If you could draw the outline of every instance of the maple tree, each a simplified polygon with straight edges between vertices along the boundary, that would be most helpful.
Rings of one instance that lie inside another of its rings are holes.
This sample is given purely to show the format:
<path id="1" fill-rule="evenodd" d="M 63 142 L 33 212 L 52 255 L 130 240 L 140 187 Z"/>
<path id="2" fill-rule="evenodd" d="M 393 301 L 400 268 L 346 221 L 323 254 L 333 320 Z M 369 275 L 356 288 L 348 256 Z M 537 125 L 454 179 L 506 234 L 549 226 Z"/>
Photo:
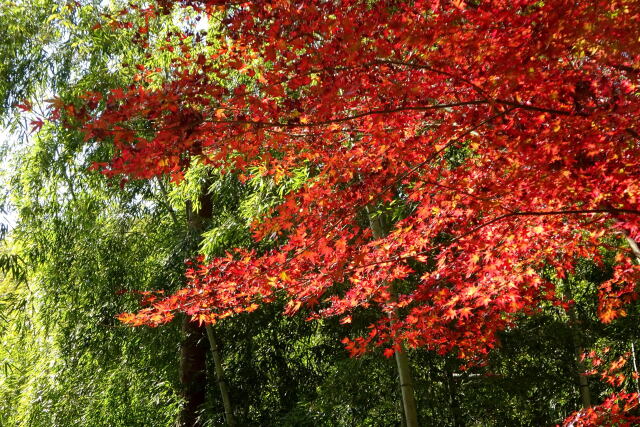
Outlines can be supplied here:
<path id="1" fill-rule="evenodd" d="M 565 277 L 581 257 L 603 264 L 603 250 L 617 252 L 613 275 L 600 289 L 600 318 L 607 323 L 625 314 L 625 304 L 635 299 L 639 270 L 628 243 L 640 238 L 638 201 L 640 40 L 636 23 L 640 15 L 639 1 L 398 1 L 247 1 L 164 1 L 137 11 L 145 22 L 175 6 L 194 9 L 217 29 L 205 37 L 192 26 L 166 40 L 165 50 L 174 52 L 168 81 L 158 84 L 155 77 L 164 70 L 140 67 L 135 84 L 112 91 L 108 97 L 87 93 L 84 105 L 59 105 L 52 115 L 68 114 L 81 121 L 87 139 L 112 142 L 118 152 L 109 164 L 96 164 L 107 175 L 142 179 L 168 173 L 179 182 L 191 158 L 243 177 L 261 174 L 277 182 L 304 168 L 309 171 L 309 179 L 253 225 L 256 240 L 270 241 L 276 248 L 259 252 L 237 248 L 224 257 L 198 261 L 186 272 L 190 285 L 167 297 L 161 295 L 138 313 L 119 316 L 131 325 L 159 325 L 181 311 L 206 324 L 257 307 L 281 294 L 288 298 L 287 315 L 306 309 L 310 318 L 338 315 L 345 324 L 362 308 L 374 308 L 381 314 L 368 335 L 344 342 L 354 356 L 372 346 L 385 346 L 389 356 L 403 343 L 456 354 L 468 359 L 480 358 L 496 345 L 496 333 L 513 323 L 516 314 L 535 312 L 543 300 L 564 306 L 548 276 Z M 396 212 L 387 234 L 374 234 L 370 222 L 389 220 L 388 210 Z M 127 15 L 104 22 L 110 28 L 131 28 Z"/>

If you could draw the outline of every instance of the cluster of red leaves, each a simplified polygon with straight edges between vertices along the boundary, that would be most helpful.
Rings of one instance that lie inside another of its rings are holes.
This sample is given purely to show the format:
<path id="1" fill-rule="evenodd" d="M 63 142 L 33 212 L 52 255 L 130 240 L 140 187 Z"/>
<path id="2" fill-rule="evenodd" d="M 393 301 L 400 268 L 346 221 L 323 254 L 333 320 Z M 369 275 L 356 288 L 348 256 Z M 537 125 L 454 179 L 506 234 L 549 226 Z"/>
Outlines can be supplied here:
<path id="1" fill-rule="evenodd" d="M 608 426 L 631 426 L 640 424 L 640 395 L 636 393 L 628 393 L 623 390 L 623 386 L 627 377 L 623 371 L 627 363 L 630 354 L 623 355 L 614 360 L 610 360 L 611 353 L 609 348 L 605 348 L 600 352 L 592 351 L 587 354 L 582 355 L 582 361 L 590 367 L 589 375 L 598 375 L 604 381 L 619 391 L 611 394 L 601 404 L 575 412 L 565 419 L 563 425 L 567 427 Z M 638 377 L 637 372 L 632 372 L 631 378 L 637 385 Z"/>
<path id="2" fill-rule="evenodd" d="M 602 351 L 598 352 L 592 350 L 588 353 L 581 356 L 581 361 L 591 368 L 585 373 L 588 375 L 598 375 L 605 382 L 614 387 L 622 387 L 627 377 L 624 372 L 624 369 L 627 364 L 630 353 L 625 354 L 616 358 L 611 358 L 610 347 L 605 347 Z M 638 380 L 637 372 L 633 372 L 630 377 L 634 380 Z"/>
<path id="3" fill-rule="evenodd" d="M 640 415 L 638 415 L 639 397 L 638 393 L 614 393 L 606 398 L 602 404 L 574 413 L 564 421 L 563 426 L 568 427 L 616 426 L 619 427 L 631 427 L 640 423 Z"/>
<path id="4" fill-rule="evenodd" d="M 314 176 L 303 188 L 288 195 L 272 215 L 255 225 L 256 237 L 286 236 L 286 243 L 262 255 L 241 250 L 188 270 L 189 286 L 135 314 L 121 317 L 127 323 L 157 325 L 179 310 L 206 322 L 251 309 L 281 293 L 288 297 L 287 314 L 308 308 L 312 316 L 341 316 L 345 324 L 357 308 L 376 308 L 382 315 L 366 336 L 345 343 L 355 355 L 370 346 L 402 342 L 446 352 L 456 349 L 461 356 L 481 355 L 496 344 L 495 333 L 511 323 L 515 314 L 534 312 L 542 300 L 555 300 L 553 287 L 540 273 L 552 266 L 560 278 L 572 271 L 576 259 L 586 257 L 602 263 L 602 248 L 619 252 L 614 279 L 602 286 L 600 314 L 605 322 L 623 314 L 622 302 L 634 299 L 639 270 L 620 234 L 640 239 L 640 139 L 638 134 L 640 57 L 639 1 L 500 0 L 477 1 L 397 0 L 256 0 L 249 2 L 215 0 L 174 2 L 180 6 L 195 6 L 220 21 L 223 29 L 214 54 L 190 54 L 186 41 L 173 63 L 173 77 L 160 88 L 149 89 L 143 82 L 113 92 L 104 100 L 88 95 L 87 104 L 105 103 L 104 110 L 78 109 L 88 139 L 113 141 L 118 155 L 102 169 L 107 174 L 142 178 L 171 173 L 178 181 L 190 157 L 244 171 L 259 164 L 270 174 L 281 175 L 305 165 Z M 358 220 L 367 207 L 399 199 L 413 209 L 386 237 L 376 238 Z M 408 292 L 398 292 L 399 281 L 415 283 Z M 147 123 L 143 131 L 132 123 Z"/>

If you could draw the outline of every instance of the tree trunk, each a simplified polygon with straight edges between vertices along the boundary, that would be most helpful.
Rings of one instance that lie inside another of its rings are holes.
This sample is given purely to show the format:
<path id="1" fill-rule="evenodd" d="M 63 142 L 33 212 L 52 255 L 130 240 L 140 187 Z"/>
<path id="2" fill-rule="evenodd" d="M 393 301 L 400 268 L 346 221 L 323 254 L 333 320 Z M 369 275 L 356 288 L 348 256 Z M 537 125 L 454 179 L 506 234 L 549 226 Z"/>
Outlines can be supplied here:
<path id="1" fill-rule="evenodd" d="M 638 400 L 640 404 L 640 385 L 638 377 L 639 374 L 638 369 L 636 357 L 635 345 L 633 341 L 631 343 L 632 357 L 633 367 L 635 375 L 635 379 L 634 377 L 636 387 L 636 391 L 638 395 Z"/>
<path id="2" fill-rule="evenodd" d="M 211 325 L 206 325 L 206 329 L 212 352 L 216 375 L 222 399 L 225 412 L 225 418 L 227 426 L 232 427 L 236 426 L 234 418 L 232 407 L 228 389 L 225 379 L 222 360 L 214 333 Z"/>
<path id="3" fill-rule="evenodd" d="M 232 427 L 236 426 L 234 418 L 232 406 L 227 384 L 226 384 L 220 351 L 214 333 L 213 329 L 209 324 L 204 327 L 200 327 L 193 325 L 201 331 L 203 338 L 205 330 L 209 342 L 212 353 L 212 358 L 225 413 L 225 418 L 227 426 Z M 189 201 L 186 206 L 188 225 L 191 239 L 194 244 L 194 251 L 197 247 L 197 243 L 201 241 L 201 234 L 205 231 L 207 222 L 212 219 L 213 209 L 211 198 L 207 195 L 207 189 L 205 185 L 199 198 L 200 210 L 196 212 Z M 202 368 L 206 378 L 206 363 Z M 206 355 L 206 342 L 203 348 Z"/>
<path id="4" fill-rule="evenodd" d="M 581 361 L 581 356 L 584 351 L 583 347 L 580 344 L 577 337 L 577 333 L 572 332 L 574 343 L 574 349 L 577 368 L 578 371 L 579 389 L 583 409 L 587 409 L 591 407 L 591 398 L 590 389 L 587 377 L 585 373 L 585 369 L 584 365 Z"/>
<path id="5" fill-rule="evenodd" d="M 635 380 L 636 387 L 636 391 L 638 394 L 638 400 L 640 403 L 640 386 L 638 378 L 638 369 L 636 357 L 635 345 L 633 341 L 631 342 L 632 358 L 634 371 L 636 375 Z M 636 241 L 630 237 L 629 233 L 625 233 L 625 237 L 633 252 L 638 262 L 640 263 L 640 249 Z"/>
<path id="6" fill-rule="evenodd" d="M 181 427 L 197 427 L 203 425 L 198 412 L 201 406 L 205 402 L 207 385 L 206 368 L 206 355 L 207 349 L 204 332 L 204 328 L 191 321 L 188 316 L 183 316 L 182 321 L 182 330 L 184 337 L 181 345 L 180 354 L 180 381 L 182 388 L 182 395 L 184 400 L 184 404 L 179 415 L 178 425 Z"/>
<path id="7" fill-rule="evenodd" d="M 206 359 L 207 349 L 205 328 L 191 321 L 189 316 L 184 315 L 182 319 L 182 328 L 183 338 L 180 351 L 180 380 L 184 404 L 179 415 L 178 422 L 179 427 L 196 427 L 204 425 L 199 416 L 199 412 L 206 399 L 207 379 Z M 201 205 L 200 213 L 195 211 L 189 201 L 186 205 L 186 210 L 188 233 L 191 250 L 196 250 L 200 235 L 204 229 L 206 221 L 211 217 L 211 203 L 204 193 L 200 199 Z"/>
<path id="8" fill-rule="evenodd" d="M 635 256 L 638 261 L 640 262 L 640 249 L 637 243 L 634 239 L 632 239 L 628 233 L 625 233 L 625 237 Z"/>
<path id="9" fill-rule="evenodd" d="M 590 389 L 585 367 L 581 359 L 582 354 L 584 351 L 580 334 L 579 323 L 574 311 L 572 307 L 568 312 L 570 323 L 571 338 L 574 352 L 578 381 L 579 392 L 583 409 L 587 409 L 591 407 L 591 398 Z M 566 291 L 566 295 L 569 299 L 573 299 L 572 292 L 569 284 L 567 282 Z"/>
<path id="10" fill-rule="evenodd" d="M 401 346 L 400 350 L 395 353 L 395 357 L 399 375 L 402 397 L 404 413 L 407 427 L 418 427 L 417 410 L 414 393 L 414 388 L 410 366 L 406 352 L 403 346 Z"/>
<path id="11" fill-rule="evenodd" d="M 400 344 L 400 349 L 395 354 L 395 358 L 399 376 L 404 414 L 404 418 L 406 422 L 407 427 L 418 427 L 417 408 L 415 398 L 413 380 L 408 358 L 404 345 Z M 370 224 L 375 239 L 383 238 L 386 233 L 386 228 L 382 216 L 374 218 L 367 208 Z"/>

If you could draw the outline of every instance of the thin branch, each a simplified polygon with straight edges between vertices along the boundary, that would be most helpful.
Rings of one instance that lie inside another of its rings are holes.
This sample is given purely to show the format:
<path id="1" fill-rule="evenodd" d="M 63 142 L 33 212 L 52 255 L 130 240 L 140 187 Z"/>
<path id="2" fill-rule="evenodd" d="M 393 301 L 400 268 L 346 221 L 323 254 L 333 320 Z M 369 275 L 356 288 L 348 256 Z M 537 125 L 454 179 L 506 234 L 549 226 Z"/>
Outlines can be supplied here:
<path id="1" fill-rule="evenodd" d="M 164 205 L 171 217 L 174 225 L 178 225 L 179 223 L 177 216 L 174 210 L 169 203 L 169 198 L 168 193 L 160 177 L 155 177 L 163 197 L 161 200 L 162 204 Z"/>
<path id="2" fill-rule="evenodd" d="M 567 110 L 561 110 L 519 103 L 514 101 L 499 99 L 493 100 L 475 100 L 425 105 L 408 106 L 393 108 L 373 110 L 363 112 L 349 116 L 306 123 L 299 123 L 291 122 L 283 123 L 255 120 L 202 120 L 202 123 L 236 125 L 253 125 L 258 127 L 291 128 L 307 128 L 318 127 L 341 123 L 375 115 L 382 115 L 413 111 L 427 111 L 458 107 L 466 106 L 500 104 L 514 108 L 557 115 L 571 116 L 575 113 Z M 129 128 L 125 129 L 104 129 L 108 132 L 148 131 L 154 129 L 136 129 Z M 159 132 L 176 129 L 183 127 L 182 125 L 177 125 L 162 128 L 155 132 Z"/>
<path id="3" fill-rule="evenodd" d="M 460 140 L 460 139 L 495 119 L 509 113 L 512 109 L 498 113 L 488 118 L 467 129 L 455 138 L 453 138 L 442 147 L 422 162 L 418 164 L 408 171 L 395 178 L 392 182 L 388 184 L 371 199 L 367 201 L 366 205 L 379 201 L 382 196 L 390 189 L 398 184 L 402 180 L 406 178 L 436 158 L 454 143 Z M 290 257 L 283 263 L 282 268 L 286 267 L 296 258 L 318 242 L 323 237 L 320 236 Z M 334 224 L 329 225 L 329 232 L 334 231 L 341 225 L 345 218 L 344 216 Z M 350 207 L 356 209 L 364 207 L 365 205 L 360 204 Z"/>
<path id="4" fill-rule="evenodd" d="M 462 234 L 455 237 L 450 241 L 445 244 L 440 244 L 423 251 L 417 252 L 410 255 L 393 257 L 388 259 L 368 263 L 345 269 L 344 271 L 351 271 L 362 268 L 383 264 L 391 263 L 407 259 L 413 258 L 417 255 L 424 255 L 436 249 L 450 246 L 454 243 L 474 234 L 486 227 L 511 217 L 524 216 L 542 216 L 565 215 L 572 215 L 595 214 L 603 213 L 608 214 L 623 214 L 640 215 L 640 211 L 636 210 L 609 208 L 607 209 L 564 210 L 544 211 L 516 211 L 501 215 L 483 223 Z"/>

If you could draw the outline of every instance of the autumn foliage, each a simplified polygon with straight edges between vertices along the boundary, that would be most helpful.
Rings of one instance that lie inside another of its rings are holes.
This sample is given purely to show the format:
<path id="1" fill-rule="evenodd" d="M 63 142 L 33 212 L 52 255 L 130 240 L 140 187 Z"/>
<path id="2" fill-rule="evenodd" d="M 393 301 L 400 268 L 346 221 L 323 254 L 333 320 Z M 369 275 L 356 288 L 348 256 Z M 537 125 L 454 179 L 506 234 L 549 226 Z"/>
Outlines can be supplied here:
<path id="1" fill-rule="evenodd" d="M 535 312 L 543 304 L 565 304 L 550 280 L 571 274 L 576 261 L 585 257 L 602 265 L 606 256 L 615 258 L 613 277 L 600 288 L 599 314 L 605 323 L 625 315 L 624 304 L 635 299 L 640 271 L 625 238 L 640 239 L 640 129 L 637 124 L 640 113 L 640 1 L 495 0 L 481 1 L 320 0 L 220 1 L 170 1 L 137 12 L 148 18 L 174 7 L 189 7 L 217 22 L 219 32 L 203 37 L 194 30 L 166 41 L 165 50 L 175 52 L 170 79 L 159 86 L 150 83 L 159 71 L 140 66 L 136 84 L 103 95 L 87 93 L 84 105 L 69 112 L 83 123 L 86 139 L 115 144 L 117 153 L 110 163 L 97 165 L 106 175 L 145 178 L 168 173 L 178 182 L 192 158 L 246 178 L 255 173 L 279 181 L 301 168 L 308 168 L 311 177 L 300 190 L 289 193 L 275 210 L 254 224 L 255 239 L 273 241 L 275 248 L 262 253 L 238 248 L 224 257 L 195 263 L 187 270 L 188 286 L 169 296 L 162 296 L 136 314 L 123 314 L 120 320 L 133 325 L 159 325 L 180 311 L 208 324 L 242 311 L 252 311 L 282 295 L 287 301 L 287 315 L 303 310 L 308 317 L 338 316 L 346 324 L 364 307 L 381 314 L 367 335 L 344 342 L 354 355 L 373 345 L 391 348 L 401 342 L 471 358 L 483 355 L 496 344 L 496 332 L 513 323 L 517 315 Z M 115 19 L 107 24 L 116 29 L 128 26 Z M 375 224 L 384 229 L 386 221 L 389 233 L 375 233 Z"/>
<path id="2" fill-rule="evenodd" d="M 640 394 L 636 392 L 632 393 L 625 392 L 622 388 L 626 378 L 623 369 L 628 362 L 629 358 L 634 356 L 627 354 L 606 362 L 610 355 L 610 348 L 604 348 L 601 352 L 591 351 L 580 358 L 590 366 L 588 374 L 599 377 L 604 382 L 618 390 L 607 397 L 604 401 L 598 405 L 575 412 L 564 421 L 563 425 L 573 427 L 598 426 L 630 426 L 640 424 L 640 416 L 637 411 L 640 406 Z M 631 380 L 637 383 L 639 375 L 634 370 Z"/>

